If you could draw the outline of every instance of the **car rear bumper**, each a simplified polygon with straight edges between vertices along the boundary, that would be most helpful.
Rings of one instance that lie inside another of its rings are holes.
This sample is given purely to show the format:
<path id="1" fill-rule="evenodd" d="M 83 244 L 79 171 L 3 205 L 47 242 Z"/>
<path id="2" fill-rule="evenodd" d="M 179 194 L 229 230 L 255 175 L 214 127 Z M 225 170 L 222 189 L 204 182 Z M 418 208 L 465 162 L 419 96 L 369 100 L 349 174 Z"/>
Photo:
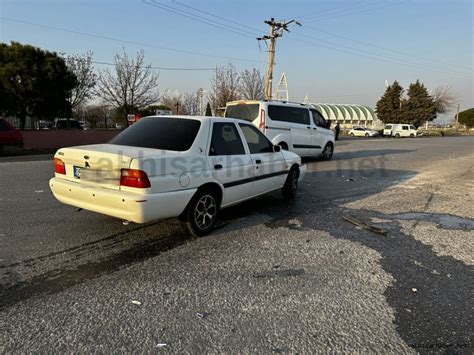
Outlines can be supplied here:
<path id="1" fill-rule="evenodd" d="M 52 178 L 49 182 L 50 189 L 57 200 L 62 203 L 136 223 L 144 223 L 159 219 L 174 217 L 178 216 L 182 213 L 197 189 L 191 189 L 151 194 L 136 194 L 84 185 L 58 178 Z"/>

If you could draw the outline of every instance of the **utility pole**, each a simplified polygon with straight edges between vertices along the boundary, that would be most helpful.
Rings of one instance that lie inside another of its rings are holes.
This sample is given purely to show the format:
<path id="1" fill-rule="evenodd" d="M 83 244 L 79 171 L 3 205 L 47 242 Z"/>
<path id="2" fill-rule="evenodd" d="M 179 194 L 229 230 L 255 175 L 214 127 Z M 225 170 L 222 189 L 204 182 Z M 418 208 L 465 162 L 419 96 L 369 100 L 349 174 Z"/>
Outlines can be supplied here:
<path id="1" fill-rule="evenodd" d="M 455 129 L 458 130 L 459 122 L 459 115 L 460 109 L 460 105 L 458 102 L 457 109 L 457 110 L 455 122 Z"/>
<path id="2" fill-rule="evenodd" d="M 272 100 L 272 88 L 273 70 L 275 59 L 276 39 L 283 36 L 284 31 L 289 32 L 288 27 L 293 22 L 299 26 L 302 24 L 295 20 L 287 21 L 276 21 L 272 18 L 263 22 L 269 25 L 269 34 L 262 37 L 256 38 L 260 41 L 263 40 L 267 43 L 268 49 L 268 66 L 267 73 L 265 79 L 265 84 L 264 95 L 267 100 Z M 265 41 L 269 40 L 269 44 Z"/>
<path id="3" fill-rule="evenodd" d="M 180 105 L 179 101 L 177 101 L 175 107 L 176 105 L 176 115 L 179 115 L 179 105 Z"/>

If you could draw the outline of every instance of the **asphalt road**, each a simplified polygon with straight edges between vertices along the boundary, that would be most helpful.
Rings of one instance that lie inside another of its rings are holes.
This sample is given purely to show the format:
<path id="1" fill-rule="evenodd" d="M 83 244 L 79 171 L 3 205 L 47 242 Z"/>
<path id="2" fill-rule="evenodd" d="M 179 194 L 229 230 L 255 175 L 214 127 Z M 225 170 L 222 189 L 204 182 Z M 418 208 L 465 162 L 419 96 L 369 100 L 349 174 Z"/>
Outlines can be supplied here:
<path id="1" fill-rule="evenodd" d="M 269 353 L 356 352 L 399 353 L 429 352 L 473 354 L 474 231 L 473 137 L 414 139 L 356 139 L 339 141 L 333 161 L 308 161 L 309 172 L 300 186 L 297 201 L 287 204 L 277 192 L 222 211 L 222 223 L 211 236 L 191 239 L 174 219 L 143 225 L 123 225 L 121 221 L 62 205 L 53 198 L 47 185 L 53 169 L 51 161 L 24 161 L 0 160 L 0 333 L 0 352 L 98 352 Z M 342 217 L 347 215 L 387 231 L 386 235 L 378 234 L 346 222 Z"/>

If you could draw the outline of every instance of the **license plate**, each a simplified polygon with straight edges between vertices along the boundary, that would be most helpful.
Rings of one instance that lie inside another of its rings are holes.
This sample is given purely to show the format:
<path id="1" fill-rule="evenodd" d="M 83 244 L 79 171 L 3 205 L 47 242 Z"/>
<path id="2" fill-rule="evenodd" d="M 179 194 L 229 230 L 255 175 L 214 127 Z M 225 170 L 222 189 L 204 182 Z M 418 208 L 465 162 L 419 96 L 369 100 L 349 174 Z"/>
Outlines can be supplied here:
<path id="1" fill-rule="evenodd" d="M 73 170 L 74 176 L 75 178 L 80 179 L 81 175 L 81 167 L 75 166 L 73 166 Z"/>

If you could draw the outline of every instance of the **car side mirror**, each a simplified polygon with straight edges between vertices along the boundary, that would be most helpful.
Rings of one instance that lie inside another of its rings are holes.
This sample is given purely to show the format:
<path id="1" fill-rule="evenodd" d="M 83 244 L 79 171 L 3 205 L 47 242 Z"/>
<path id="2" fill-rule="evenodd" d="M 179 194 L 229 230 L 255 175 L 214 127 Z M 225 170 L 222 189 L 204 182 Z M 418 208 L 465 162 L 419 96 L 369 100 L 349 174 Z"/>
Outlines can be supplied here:
<path id="1" fill-rule="evenodd" d="M 277 145 L 274 145 L 273 147 L 273 151 L 276 152 L 280 152 L 281 150 L 281 146 Z"/>

